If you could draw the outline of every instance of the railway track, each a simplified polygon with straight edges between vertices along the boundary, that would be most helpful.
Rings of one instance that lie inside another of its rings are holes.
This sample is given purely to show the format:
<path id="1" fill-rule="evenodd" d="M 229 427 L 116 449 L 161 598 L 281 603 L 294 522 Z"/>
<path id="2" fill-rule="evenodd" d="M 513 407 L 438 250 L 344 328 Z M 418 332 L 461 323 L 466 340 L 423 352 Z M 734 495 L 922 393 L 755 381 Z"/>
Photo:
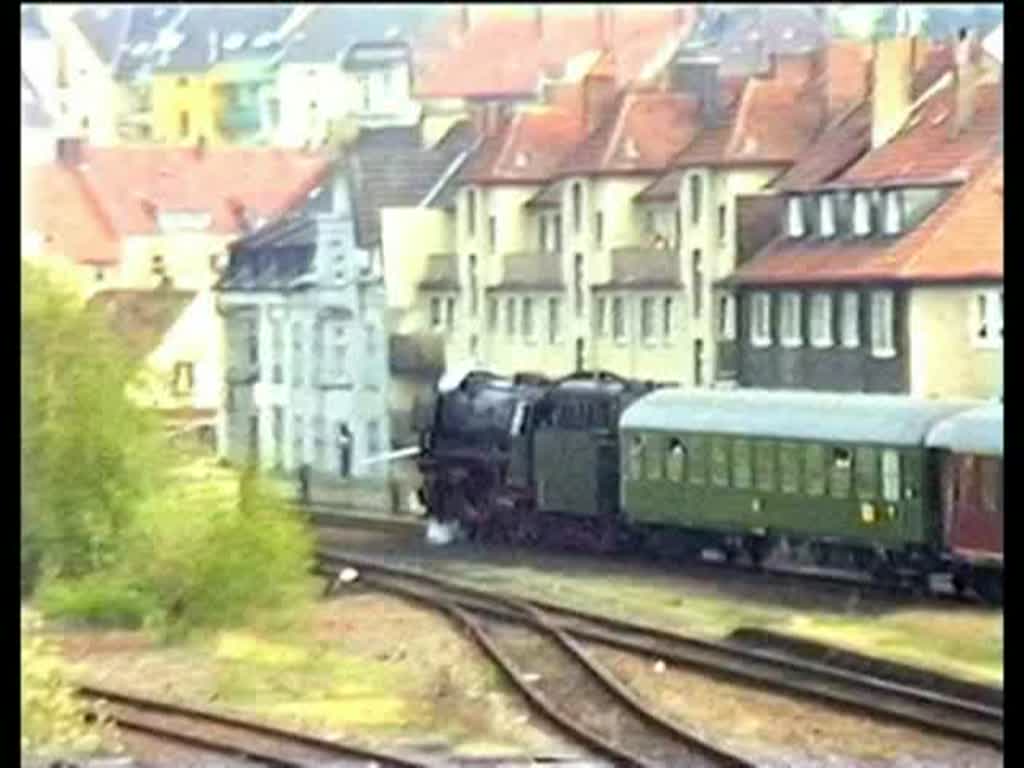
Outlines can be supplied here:
<path id="1" fill-rule="evenodd" d="M 324 739 L 207 710 L 89 685 L 80 685 L 77 694 L 87 700 L 105 702 L 105 711 L 119 728 L 164 742 L 185 746 L 198 752 L 215 753 L 248 763 L 276 768 L 308 768 L 319 765 L 374 765 L 383 768 L 430 768 L 434 763 Z"/>
<path id="2" fill-rule="evenodd" d="M 920 584 L 895 582 L 885 583 L 873 581 L 864 575 L 835 569 L 827 569 L 810 566 L 767 564 L 758 569 L 740 563 L 706 560 L 671 561 L 671 573 L 703 577 L 744 579 L 755 575 L 760 581 L 771 580 L 781 587 L 798 586 L 812 586 L 848 590 L 868 596 L 876 595 L 891 599 L 913 600 L 916 606 L 934 604 L 940 606 L 979 604 L 979 600 L 966 594 L 957 594 L 950 584 L 942 584 L 925 595 Z M 409 534 L 426 532 L 426 524 L 423 519 L 410 516 L 390 516 L 390 512 L 382 509 L 371 509 L 361 505 L 334 502 L 298 506 L 307 513 L 314 525 L 323 529 L 358 528 L 363 530 Z M 618 552 L 609 556 L 621 562 L 637 561 L 647 563 L 652 561 L 630 552 Z M 488 543 L 484 547 L 500 552 L 506 545 Z M 536 551 L 545 553 L 576 554 L 559 550 L 545 549 Z"/>
<path id="3" fill-rule="evenodd" d="M 491 595 L 485 600 L 478 597 L 468 600 L 430 584 L 418 583 L 408 577 L 376 572 L 364 576 L 364 583 L 427 604 L 448 614 L 457 624 L 464 628 L 511 682 L 541 714 L 595 755 L 611 760 L 614 765 L 635 768 L 654 768 L 670 765 L 716 768 L 754 768 L 755 764 L 730 753 L 667 719 L 641 700 L 592 657 L 574 637 L 527 602 Z"/>
<path id="4" fill-rule="evenodd" d="M 319 553 L 319 567 L 330 573 L 345 567 L 357 568 L 364 583 L 413 597 L 426 594 L 431 602 L 445 601 L 465 611 L 500 621 L 518 623 L 543 621 L 545 627 L 576 643 L 597 643 L 687 667 L 747 685 L 774 690 L 867 715 L 887 723 L 898 722 L 926 731 L 1003 749 L 1003 706 L 1001 689 L 931 676 L 909 684 L 905 668 L 900 675 L 890 674 L 883 664 L 867 670 L 862 657 L 810 659 L 775 649 L 752 647 L 747 643 L 707 640 L 632 622 L 609 618 L 543 600 L 508 597 L 491 591 L 353 553 L 322 549 Z"/>

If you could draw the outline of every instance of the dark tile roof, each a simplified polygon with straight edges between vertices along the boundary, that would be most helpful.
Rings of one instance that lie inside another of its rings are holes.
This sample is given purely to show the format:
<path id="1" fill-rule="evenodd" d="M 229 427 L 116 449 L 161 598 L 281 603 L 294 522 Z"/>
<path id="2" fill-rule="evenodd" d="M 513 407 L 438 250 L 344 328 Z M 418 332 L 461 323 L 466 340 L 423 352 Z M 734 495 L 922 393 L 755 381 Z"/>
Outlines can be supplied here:
<path id="1" fill-rule="evenodd" d="M 678 195 L 679 185 L 683 172 L 678 169 L 673 169 L 662 175 L 636 195 L 635 199 L 640 202 L 655 202 L 674 201 Z"/>
<path id="2" fill-rule="evenodd" d="M 318 7 L 288 39 L 282 60 L 286 63 L 327 63 L 339 60 L 350 47 L 360 42 L 407 41 L 414 39 L 419 31 L 442 13 L 442 8 L 428 5 L 414 6 L 390 5 L 364 6 L 339 4 Z"/>
<path id="3" fill-rule="evenodd" d="M 112 68 L 116 79 L 130 79 L 138 74 L 143 74 L 151 67 L 157 52 L 156 42 L 181 24 L 190 9 L 182 6 L 163 5 L 143 6 L 110 5 L 106 6 L 90 6 L 77 11 L 72 19 L 101 59 Z"/>
<path id="4" fill-rule="evenodd" d="M 800 53 L 823 47 L 825 40 L 825 31 L 811 9 L 797 6 L 777 5 L 767 8 L 752 6 L 726 11 L 710 8 L 710 13 L 704 10 L 702 22 L 692 37 L 681 45 L 679 54 L 683 56 L 695 53 L 722 58 L 722 76 L 754 74 L 763 70 L 770 54 L 785 54 Z"/>
<path id="5" fill-rule="evenodd" d="M 408 335 L 392 334 L 389 338 L 389 350 L 390 370 L 392 374 L 409 374 L 437 378 L 445 370 L 444 339 L 441 335 L 421 333 Z"/>
<path id="6" fill-rule="evenodd" d="M 487 290 L 561 290 L 564 286 L 560 257 L 558 253 L 532 251 L 507 253 L 503 255 L 504 269 L 502 279 L 495 286 L 490 286 Z"/>
<path id="7" fill-rule="evenodd" d="M 436 253 L 428 256 L 425 274 L 418 287 L 423 290 L 457 290 L 459 286 L 457 276 L 456 254 L 452 253 Z"/>
<path id="8" fill-rule="evenodd" d="M 863 101 L 840 118 L 835 124 L 824 132 L 797 161 L 776 183 L 777 188 L 785 190 L 795 190 L 812 187 L 829 181 L 847 169 L 871 149 L 871 104 Z"/>
<path id="9" fill-rule="evenodd" d="M 626 247 L 611 249 L 612 267 L 611 279 L 606 283 L 593 286 L 597 289 L 610 288 L 638 289 L 671 287 L 678 288 L 680 284 L 680 267 L 678 253 L 672 248 Z"/>
<path id="10" fill-rule="evenodd" d="M 270 62 L 283 51 L 279 33 L 297 7 L 292 5 L 228 5 L 206 6 L 190 6 L 187 14 L 175 29 L 177 46 L 161 51 L 154 62 L 154 70 L 160 72 L 199 72 L 221 63 L 249 60 Z M 241 43 L 237 46 L 233 45 L 236 39 Z"/>
<path id="11" fill-rule="evenodd" d="M 453 163 L 471 146 L 473 135 L 462 126 L 454 126 L 451 134 L 433 147 L 423 148 L 418 128 L 406 129 L 390 128 L 364 131 L 356 141 L 347 163 L 347 177 L 355 214 L 357 243 L 367 249 L 380 242 L 380 208 L 392 206 L 399 207 L 418 205 L 423 202 Z"/>
<path id="12" fill-rule="evenodd" d="M 122 339 L 130 354 L 143 359 L 155 350 L 166 334 L 196 296 L 195 292 L 165 289 L 149 290 L 117 290 L 101 291 L 89 299 L 88 306 L 102 314 L 112 332 Z"/>
<path id="13" fill-rule="evenodd" d="M 49 33 L 43 25 L 41 19 L 38 6 L 32 5 L 23 5 L 21 8 L 21 35 L 28 38 L 42 39 L 46 39 L 50 38 Z"/>

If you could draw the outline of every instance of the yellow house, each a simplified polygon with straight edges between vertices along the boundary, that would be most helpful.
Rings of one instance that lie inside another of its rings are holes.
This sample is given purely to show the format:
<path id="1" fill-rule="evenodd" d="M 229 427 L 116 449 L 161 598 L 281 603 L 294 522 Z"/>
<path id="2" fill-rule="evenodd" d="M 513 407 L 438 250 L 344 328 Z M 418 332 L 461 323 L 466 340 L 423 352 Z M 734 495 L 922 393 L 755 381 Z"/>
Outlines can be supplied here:
<path id="1" fill-rule="evenodd" d="M 216 411 L 220 400 L 222 353 L 220 345 L 210 342 L 210 317 L 216 315 L 212 294 L 208 291 L 200 293 L 169 289 L 165 290 L 106 290 L 97 292 L 88 303 L 103 313 L 111 329 L 124 343 L 129 353 L 144 361 L 142 374 L 130 393 L 142 405 L 160 412 L 172 427 L 198 428 L 205 431 L 207 441 L 212 445 Z"/>

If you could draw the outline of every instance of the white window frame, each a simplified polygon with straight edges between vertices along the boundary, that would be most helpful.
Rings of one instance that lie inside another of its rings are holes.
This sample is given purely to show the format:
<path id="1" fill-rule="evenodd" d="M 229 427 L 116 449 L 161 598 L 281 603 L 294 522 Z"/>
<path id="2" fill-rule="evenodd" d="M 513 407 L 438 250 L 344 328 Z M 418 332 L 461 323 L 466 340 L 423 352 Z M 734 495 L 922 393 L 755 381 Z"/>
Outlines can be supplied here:
<path id="1" fill-rule="evenodd" d="M 833 295 L 828 292 L 820 291 L 811 293 L 810 300 L 810 341 L 812 346 L 816 348 L 828 348 L 833 346 Z"/>
<path id="2" fill-rule="evenodd" d="M 859 191 L 854 194 L 853 229 L 854 236 L 865 237 L 871 235 L 871 197 L 869 191 Z"/>
<path id="3" fill-rule="evenodd" d="M 803 346 L 802 325 L 802 296 L 799 292 L 787 291 L 780 294 L 780 320 L 779 324 L 780 342 L 783 347 L 792 348 Z"/>
<path id="4" fill-rule="evenodd" d="M 803 207 L 803 202 L 800 196 L 795 195 L 788 198 L 787 205 L 787 232 L 790 238 L 802 238 L 806 233 L 805 219 Z"/>
<path id="5" fill-rule="evenodd" d="M 890 290 L 877 290 L 870 293 L 870 317 L 871 355 L 878 358 L 891 358 L 896 356 L 895 339 L 895 301 L 894 292 Z"/>
<path id="6" fill-rule="evenodd" d="M 522 336 L 527 343 L 534 343 L 536 340 L 536 326 L 534 314 L 534 305 L 533 298 L 529 296 L 525 296 L 520 299 L 521 305 L 520 313 L 521 317 L 520 328 Z"/>
<path id="7" fill-rule="evenodd" d="M 561 335 L 561 301 L 560 297 L 549 297 L 547 302 L 548 340 L 550 344 L 555 344 L 559 342 Z"/>
<path id="8" fill-rule="evenodd" d="M 841 336 L 840 343 L 842 347 L 849 349 L 858 348 L 860 344 L 860 294 L 856 291 L 844 291 L 841 295 Z"/>
<path id="9" fill-rule="evenodd" d="M 718 301 L 718 330 L 719 340 L 724 341 L 734 341 L 736 338 L 736 310 L 735 295 L 728 293 L 719 294 Z"/>
<path id="10" fill-rule="evenodd" d="M 819 203 L 819 233 L 822 238 L 833 238 L 836 234 L 836 201 L 835 196 L 831 193 L 826 193 L 820 196 Z"/>
<path id="11" fill-rule="evenodd" d="M 611 330 L 614 340 L 618 344 L 626 344 L 628 337 L 628 325 L 626 313 L 626 303 L 623 296 L 613 296 L 611 299 Z M 620 318 L 620 323 L 616 324 L 616 317 Z"/>
<path id="12" fill-rule="evenodd" d="M 989 289 L 972 292 L 970 296 L 970 308 L 968 314 L 970 325 L 970 336 L 973 346 L 980 348 L 1000 348 L 1003 344 L 1003 312 L 1002 289 Z M 983 337 L 981 332 L 983 328 L 988 332 Z"/>
<path id="13" fill-rule="evenodd" d="M 750 324 L 750 342 L 753 347 L 768 347 L 772 345 L 772 339 L 771 304 L 772 294 L 765 291 L 760 291 L 749 294 Z"/>
<path id="14" fill-rule="evenodd" d="M 645 344 L 653 344 L 655 340 L 655 298 L 651 296 L 645 296 L 640 298 L 640 324 L 641 338 Z"/>
<path id="15" fill-rule="evenodd" d="M 887 190 L 884 195 L 884 234 L 892 236 L 900 234 L 903 229 L 903 218 L 902 195 L 900 190 L 892 189 L 894 190 Z"/>

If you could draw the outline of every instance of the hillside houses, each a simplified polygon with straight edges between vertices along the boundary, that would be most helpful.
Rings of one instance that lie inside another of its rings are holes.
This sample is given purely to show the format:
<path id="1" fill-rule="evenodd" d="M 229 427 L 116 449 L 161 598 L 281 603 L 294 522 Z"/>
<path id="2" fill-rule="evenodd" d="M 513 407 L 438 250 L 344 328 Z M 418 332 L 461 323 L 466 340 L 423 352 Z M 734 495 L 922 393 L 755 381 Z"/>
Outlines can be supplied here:
<path id="1" fill-rule="evenodd" d="M 223 455 L 293 472 L 305 464 L 322 477 L 384 471 L 361 461 L 414 438 L 414 423 L 442 369 L 460 364 L 557 376 L 585 368 L 696 387 L 754 387 L 900 393 L 927 397 L 1000 395 L 1002 373 L 1002 37 L 928 40 L 905 30 L 876 43 L 829 37 L 820 15 L 797 7 L 732 10 L 671 6 L 520 10 L 504 15 L 478 8 L 374 16 L 332 6 L 120 8 L 23 17 L 23 36 L 57 47 L 59 86 L 48 97 L 44 47 L 23 74 L 23 122 L 35 139 L 26 155 L 26 256 L 57 266 L 88 296 L 160 290 L 192 292 L 208 323 L 186 321 L 220 350 L 202 369 L 215 370 L 218 450 Z M 104 117 L 61 101 L 75 79 Z"/>

